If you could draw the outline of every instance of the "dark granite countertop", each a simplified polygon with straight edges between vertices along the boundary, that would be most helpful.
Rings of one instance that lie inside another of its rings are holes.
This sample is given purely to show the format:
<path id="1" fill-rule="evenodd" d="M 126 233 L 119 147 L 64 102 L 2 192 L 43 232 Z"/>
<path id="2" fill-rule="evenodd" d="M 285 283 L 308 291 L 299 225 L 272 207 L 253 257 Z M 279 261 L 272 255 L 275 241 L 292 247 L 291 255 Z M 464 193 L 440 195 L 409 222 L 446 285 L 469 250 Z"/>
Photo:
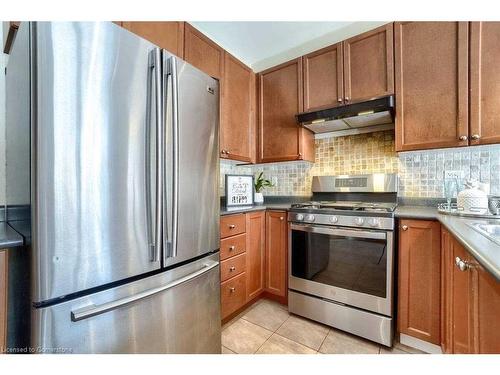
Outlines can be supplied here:
<path id="1" fill-rule="evenodd" d="M 404 206 L 399 205 L 394 213 L 397 218 L 437 220 L 468 250 L 475 259 L 500 282 L 500 245 L 484 236 L 468 225 L 476 222 L 486 223 L 500 223 L 500 219 L 490 219 L 468 218 L 460 217 L 451 215 L 439 214 L 435 207 L 421 206 Z"/>
<path id="2" fill-rule="evenodd" d="M 24 238 L 7 224 L 4 222 L 0 222 L 0 249 L 5 249 L 24 245 Z"/>
<path id="3" fill-rule="evenodd" d="M 255 211 L 268 210 L 283 210 L 285 211 L 291 208 L 292 203 L 266 203 L 262 205 L 243 206 L 237 207 L 221 207 L 220 214 L 222 216 L 230 214 L 242 213 Z"/>

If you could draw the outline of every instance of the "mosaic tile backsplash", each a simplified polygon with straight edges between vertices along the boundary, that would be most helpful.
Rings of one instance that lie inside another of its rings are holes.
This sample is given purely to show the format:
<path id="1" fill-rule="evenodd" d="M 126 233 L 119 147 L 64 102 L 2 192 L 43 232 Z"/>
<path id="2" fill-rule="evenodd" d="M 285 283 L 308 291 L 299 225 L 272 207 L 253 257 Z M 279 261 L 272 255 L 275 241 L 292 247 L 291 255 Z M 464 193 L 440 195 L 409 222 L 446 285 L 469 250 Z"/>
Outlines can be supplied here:
<path id="1" fill-rule="evenodd" d="M 399 173 L 400 179 L 398 196 L 402 197 L 419 198 L 445 198 L 444 171 L 457 171 L 463 176 L 458 182 L 458 190 L 462 190 L 465 180 L 473 178 L 490 185 L 490 194 L 500 195 L 500 145 L 481 146 L 397 153 L 395 151 L 393 130 L 381 132 L 316 140 L 315 163 L 303 162 L 273 163 L 248 166 L 239 166 L 226 161 L 221 161 L 220 172 L 220 196 L 225 195 L 224 186 L 224 174 L 257 174 L 263 171 L 266 178 L 272 180 L 277 186 L 263 190 L 265 196 L 311 196 L 312 175 L 358 174 L 369 173 Z"/>
<path id="2" fill-rule="evenodd" d="M 224 196 L 224 174 L 252 174 L 256 175 L 263 171 L 265 177 L 275 183 L 274 187 L 264 189 L 263 194 L 269 196 L 311 196 L 312 176 L 317 175 L 357 174 L 370 173 L 392 173 L 398 171 L 398 159 L 394 149 L 394 131 L 384 131 L 380 132 L 315 140 L 315 163 L 303 162 L 273 163 L 248 166 L 237 166 L 226 161 L 221 161 L 220 178 L 220 195 Z"/>

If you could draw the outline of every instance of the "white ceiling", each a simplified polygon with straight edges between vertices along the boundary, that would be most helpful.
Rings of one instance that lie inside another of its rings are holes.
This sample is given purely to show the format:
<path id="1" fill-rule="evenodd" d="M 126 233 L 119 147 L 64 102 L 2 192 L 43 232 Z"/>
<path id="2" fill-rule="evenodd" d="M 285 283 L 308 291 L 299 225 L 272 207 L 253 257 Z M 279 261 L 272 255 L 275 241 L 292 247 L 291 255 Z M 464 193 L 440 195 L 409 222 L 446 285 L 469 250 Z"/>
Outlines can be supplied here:
<path id="1" fill-rule="evenodd" d="M 272 22 L 212 22 L 189 22 L 194 26 L 240 60 L 257 72 L 337 42 L 352 36 L 379 26 L 388 22 L 284 22 L 280 21 Z"/>

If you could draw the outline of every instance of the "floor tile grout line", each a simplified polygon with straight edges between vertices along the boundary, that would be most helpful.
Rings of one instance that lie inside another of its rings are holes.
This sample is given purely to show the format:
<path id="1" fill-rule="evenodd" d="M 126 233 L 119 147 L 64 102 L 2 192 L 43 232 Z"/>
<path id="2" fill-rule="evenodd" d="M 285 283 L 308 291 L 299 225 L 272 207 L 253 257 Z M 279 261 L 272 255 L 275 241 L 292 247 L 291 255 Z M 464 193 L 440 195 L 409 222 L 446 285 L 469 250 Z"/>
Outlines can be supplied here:
<path id="1" fill-rule="evenodd" d="M 304 344 L 298 342 L 280 334 L 276 332 L 273 334 L 275 334 L 280 337 L 293 342 L 298 345 L 303 346 L 316 352 L 318 352 L 319 351 L 311 347 Z"/>
<path id="2" fill-rule="evenodd" d="M 330 327 L 327 332 L 327 334 L 322 341 L 318 349 L 316 350 L 319 352 L 324 343 L 326 339 L 330 333 L 332 329 Z M 324 354 L 323 352 L 322 354 Z"/>
<path id="3" fill-rule="evenodd" d="M 273 332 L 264 342 L 254 353 L 255 355 L 259 349 L 275 334 L 277 334 L 277 332 L 281 326 L 290 318 L 290 314 L 281 325 L 274 331 Z"/>

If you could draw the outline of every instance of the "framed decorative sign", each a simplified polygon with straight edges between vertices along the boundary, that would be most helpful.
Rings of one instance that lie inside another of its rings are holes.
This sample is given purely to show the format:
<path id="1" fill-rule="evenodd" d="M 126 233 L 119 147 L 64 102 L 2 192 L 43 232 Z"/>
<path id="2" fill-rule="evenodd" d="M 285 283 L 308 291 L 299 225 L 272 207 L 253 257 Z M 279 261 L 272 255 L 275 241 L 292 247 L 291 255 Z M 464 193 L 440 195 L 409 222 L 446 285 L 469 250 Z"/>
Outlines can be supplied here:
<path id="1" fill-rule="evenodd" d="M 226 206 L 238 206 L 253 205 L 254 201 L 254 175 L 225 175 Z"/>

